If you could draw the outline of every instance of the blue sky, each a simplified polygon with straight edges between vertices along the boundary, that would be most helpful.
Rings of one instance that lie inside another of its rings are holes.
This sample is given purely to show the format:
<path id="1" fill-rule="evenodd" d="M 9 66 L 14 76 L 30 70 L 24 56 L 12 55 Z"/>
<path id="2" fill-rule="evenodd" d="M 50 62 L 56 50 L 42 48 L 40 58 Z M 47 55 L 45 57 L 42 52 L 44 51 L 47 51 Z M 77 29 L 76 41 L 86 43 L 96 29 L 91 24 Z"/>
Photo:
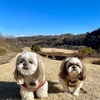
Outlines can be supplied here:
<path id="1" fill-rule="evenodd" d="M 54 34 L 57 35 L 66 33 L 79 34 L 85 33 L 89 31 L 90 32 L 100 27 L 100 0 L 0 0 L 0 32 L 5 36 L 20 36 L 25 35 L 25 36 L 44 35 L 50 35 Z"/>

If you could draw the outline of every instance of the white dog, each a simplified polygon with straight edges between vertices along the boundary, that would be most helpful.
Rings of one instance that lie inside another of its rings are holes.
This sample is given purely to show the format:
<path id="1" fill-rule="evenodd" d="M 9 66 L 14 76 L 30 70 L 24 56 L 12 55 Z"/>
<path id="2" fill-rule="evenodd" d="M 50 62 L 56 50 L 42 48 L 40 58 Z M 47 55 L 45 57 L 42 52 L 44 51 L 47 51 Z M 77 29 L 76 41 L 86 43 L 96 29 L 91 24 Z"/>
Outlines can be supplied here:
<path id="1" fill-rule="evenodd" d="M 23 52 L 22 54 L 18 56 L 16 63 L 16 68 L 14 73 L 14 77 L 18 84 L 20 84 L 20 92 L 22 99 L 23 100 L 32 100 L 34 99 L 34 95 L 33 92 L 36 91 L 36 95 L 39 97 L 47 97 L 48 95 L 48 83 L 45 78 L 45 70 L 42 60 L 41 61 L 40 56 L 33 52 Z"/>
<path id="2" fill-rule="evenodd" d="M 81 61 L 77 58 L 75 57 L 71 57 L 73 58 L 67 58 L 63 61 L 61 65 L 60 70 L 59 76 L 60 80 L 61 83 L 65 93 L 68 92 L 70 92 L 69 87 L 73 87 L 74 88 L 73 93 L 74 96 L 79 96 L 79 91 L 81 88 L 83 84 L 83 82 L 86 78 L 86 71 L 85 67 Z"/>

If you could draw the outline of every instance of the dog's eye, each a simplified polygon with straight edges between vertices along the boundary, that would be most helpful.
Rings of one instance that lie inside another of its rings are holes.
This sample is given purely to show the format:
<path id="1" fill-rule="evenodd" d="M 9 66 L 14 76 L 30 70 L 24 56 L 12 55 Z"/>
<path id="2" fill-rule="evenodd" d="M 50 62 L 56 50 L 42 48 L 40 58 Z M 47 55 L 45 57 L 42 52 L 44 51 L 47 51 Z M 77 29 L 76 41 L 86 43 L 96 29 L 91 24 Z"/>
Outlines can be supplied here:
<path id="1" fill-rule="evenodd" d="M 77 64 L 75 65 L 79 67 L 79 65 Z"/>
<path id="2" fill-rule="evenodd" d="M 29 61 L 30 64 L 33 64 L 33 61 Z"/>
<path id="3" fill-rule="evenodd" d="M 69 66 L 73 66 L 75 64 L 69 64 Z"/>
<path id="4" fill-rule="evenodd" d="M 23 61 L 20 61 L 20 63 L 23 63 Z"/>

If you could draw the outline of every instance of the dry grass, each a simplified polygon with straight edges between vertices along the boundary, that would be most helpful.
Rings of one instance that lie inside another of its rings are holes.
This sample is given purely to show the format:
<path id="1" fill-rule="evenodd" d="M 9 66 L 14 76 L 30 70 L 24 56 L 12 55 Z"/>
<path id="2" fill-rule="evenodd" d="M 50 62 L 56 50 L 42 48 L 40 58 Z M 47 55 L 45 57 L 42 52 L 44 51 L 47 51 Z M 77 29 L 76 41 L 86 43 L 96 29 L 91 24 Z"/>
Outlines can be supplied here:
<path id="1" fill-rule="evenodd" d="M 90 63 L 89 60 L 90 59 L 83 60 L 83 61 L 87 68 L 87 78 L 85 82 L 84 81 L 84 85 L 83 87 L 87 92 L 86 94 L 82 93 L 81 92 L 79 97 L 75 97 L 72 95 L 68 93 L 69 94 L 65 94 L 63 93 L 61 84 L 59 82 L 58 75 L 59 71 L 59 67 L 62 61 L 51 60 L 51 59 L 46 58 L 42 57 L 43 60 L 46 68 L 46 77 L 49 83 L 49 91 L 48 91 L 49 93 L 48 98 L 35 98 L 35 100 L 100 100 L 100 67 L 97 67 L 100 65 L 95 65 Z M 13 73 L 15 68 L 15 63 L 16 59 L 19 54 L 14 58 L 9 61 L 11 62 L 1 65 L 0 66 L 0 100 L 8 100 L 6 99 L 13 100 L 19 100 L 21 99 L 19 93 L 19 87 L 16 83 L 13 77 Z M 28 50 L 29 52 L 28 48 L 26 51 Z"/>
<path id="2" fill-rule="evenodd" d="M 7 50 L 3 48 L 0 48 L 0 56 L 2 56 L 6 54 L 7 52 Z"/>
<path id="3" fill-rule="evenodd" d="M 0 64 L 2 64 L 8 62 L 10 58 L 11 59 L 13 56 L 14 58 L 17 53 L 22 51 L 19 47 L 18 45 L 14 44 L 14 40 L 13 42 L 13 46 L 11 40 L 12 39 L 8 38 L 9 40 L 10 41 L 6 41 L 6 40 L 1 34 L 0 36 Z"/>
<path id="4" fill-rule="evenodd" d="M 75 50 L 71 50 L 63 49 L 51 48 L 42 48 L 41 51 L 44 52 L 60 52 L 72 54 L 73 53 L 77 51 Z"/>

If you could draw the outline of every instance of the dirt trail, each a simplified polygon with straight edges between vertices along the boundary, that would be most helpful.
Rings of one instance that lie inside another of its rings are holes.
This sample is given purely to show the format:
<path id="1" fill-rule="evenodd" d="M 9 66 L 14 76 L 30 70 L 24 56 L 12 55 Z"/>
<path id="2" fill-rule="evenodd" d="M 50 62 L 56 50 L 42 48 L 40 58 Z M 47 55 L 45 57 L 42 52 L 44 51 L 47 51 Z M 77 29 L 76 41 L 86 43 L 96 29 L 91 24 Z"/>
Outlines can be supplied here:
<path id="1" fill-rule="evenodd" d="M 35 98 L 35 100 L 100 100 L 100 66 L 98 65 L 94 65 L 86 62 L 85 64 L 87 68 L 87 78 L 85 82 L 84 83 L 84 87 L 83 87 L 87 92 L 86 94 L 82 93 L 80 93 L 79 97 L 75 97 L 70 94 L 64 94 L 62 91 L 62 89 L 61 84 L 60 84 L 58 79 L 59 67 L 61 63 L 61 61 L 52 60 L 47 58 L 42 57 L 44 63 L 46 68 L 46 76 L 49 83 L 49 94 L 48 98 Z M 16 83 L 13 77 L 13 73 L 15 68 L 15 63 L 16 59 L 19 54 L 17 56 L 9 61 L 10 62 L 2 65 L 0 65 L 0 100 L 20 100 L 19 90 L 19 86 Z"/>

